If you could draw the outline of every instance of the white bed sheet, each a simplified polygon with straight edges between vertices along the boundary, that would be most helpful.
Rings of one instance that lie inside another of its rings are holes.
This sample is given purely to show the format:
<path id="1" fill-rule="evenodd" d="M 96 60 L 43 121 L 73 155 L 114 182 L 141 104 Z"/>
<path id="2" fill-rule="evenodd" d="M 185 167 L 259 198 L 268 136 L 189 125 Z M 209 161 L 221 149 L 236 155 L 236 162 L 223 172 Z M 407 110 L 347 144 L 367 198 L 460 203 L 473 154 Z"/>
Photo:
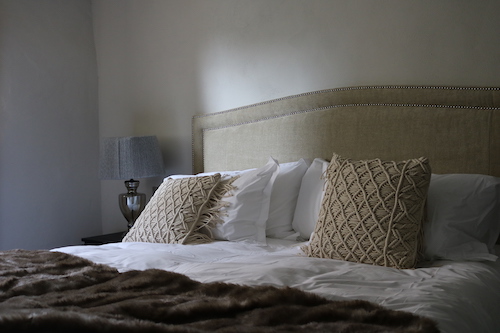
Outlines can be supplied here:
<path id="1" fill-rule="evenodd" d="M 122 271 L 156 268 L 180 273 L 202 282 L 220 281 L 239 284 L 254 285 L 290 286 L 318 294 L 332 300 L 351 299 L 362 299 L 374 302 L 392 309 L 408 311 L 436 320 L 442 332 L 448 333 L 465 332 L 500 332 L 500 262 L 455 262 L 447 261 L 435 262 L 414 270 L 401 270 L 327 259 L 308 258 L 301 255 L 300 247 L 303 243 L 272 239 L 268 239 L 268 246 L 236 242 L 216 242 L 209 244 L 189 245 L 139 243 L 117 243 L 98 246 L 75 246 L 60 248 L 54 250 L 76 255 L 98 263 L 110 265 Z"/>

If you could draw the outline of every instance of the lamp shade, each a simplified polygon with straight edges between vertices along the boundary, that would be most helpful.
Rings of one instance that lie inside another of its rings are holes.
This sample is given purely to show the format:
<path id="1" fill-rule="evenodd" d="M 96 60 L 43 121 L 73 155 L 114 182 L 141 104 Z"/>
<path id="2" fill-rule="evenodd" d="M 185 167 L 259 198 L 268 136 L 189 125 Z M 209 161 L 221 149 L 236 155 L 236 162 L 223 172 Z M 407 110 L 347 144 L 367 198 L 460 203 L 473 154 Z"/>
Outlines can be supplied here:
<path id="1" fill-rule="evenodd" d="M 114 180 L 138 178 L 146 178 L 164 175 L 163 159 L 161 153 L 159 144 L 156 136 L 142 136 L 138 137 L 110 137 L 101 139 L 100 155 L 99 178 L 102 179 Z"/>

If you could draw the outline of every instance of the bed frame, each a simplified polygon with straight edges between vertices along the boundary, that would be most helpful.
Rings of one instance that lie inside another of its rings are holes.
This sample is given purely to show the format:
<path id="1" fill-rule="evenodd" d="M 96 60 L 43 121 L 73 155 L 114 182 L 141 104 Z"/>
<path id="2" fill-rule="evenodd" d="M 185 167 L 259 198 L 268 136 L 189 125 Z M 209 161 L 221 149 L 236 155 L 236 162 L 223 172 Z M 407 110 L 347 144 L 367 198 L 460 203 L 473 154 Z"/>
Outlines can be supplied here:
<path id="1" fill-rule="evenodd" d="M 396 160 L 425 156 L 429 158 L 433 173 L 476 173 L 500 176 L 500 87 L 380 86 L 365 86 L 323 90 L 285 97 L 221 112 L 195 116 L 193 120 L 193 173 L 223 170 L 236 170 L 262 166 L 271 155 L 281 163 L 299 159 L 320 157 L 329 160 L 334 152 L 348 158 L 358 159 L 373 158 Z"/>

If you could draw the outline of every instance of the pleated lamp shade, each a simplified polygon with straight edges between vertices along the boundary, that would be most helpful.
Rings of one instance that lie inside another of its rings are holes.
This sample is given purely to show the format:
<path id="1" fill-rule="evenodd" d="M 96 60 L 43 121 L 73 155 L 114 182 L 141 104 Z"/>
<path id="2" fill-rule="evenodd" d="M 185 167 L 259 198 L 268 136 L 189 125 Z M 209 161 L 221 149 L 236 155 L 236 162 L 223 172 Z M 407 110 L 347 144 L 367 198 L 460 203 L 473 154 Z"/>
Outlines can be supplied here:
<path id="1" fill-rule="evenodd" d="M 111 137 L 105 138 L 101 141 L 99 179 L 105 179 L 112 180 L 155 177 L 164 175 L 164 166 L 159 144 L 156 136 L 141 136 L 137 137 Z"/>

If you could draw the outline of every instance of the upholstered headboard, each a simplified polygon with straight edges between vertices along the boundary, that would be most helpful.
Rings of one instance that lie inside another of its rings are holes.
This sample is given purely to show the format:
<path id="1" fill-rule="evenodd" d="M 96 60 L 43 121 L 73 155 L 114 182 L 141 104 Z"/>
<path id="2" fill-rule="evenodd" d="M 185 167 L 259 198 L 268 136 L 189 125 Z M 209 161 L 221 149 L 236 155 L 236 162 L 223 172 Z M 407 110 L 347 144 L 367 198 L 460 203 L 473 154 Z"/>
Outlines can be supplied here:
<path id="1" fill-rule="evenodd" d="M 193 172 L 246 169 L 263 165 L 271 155 L 282 163 L 299 159 L 321 157 L 328 160 L 334 152 L 349 158 L 361 159 L 374 158 L 397 160 L 425 156 L 429 158 L 433 173 L 476 173 L 500 176 L 500 88 L 393 86 L 377 87 L 353 87 L 323 90 L 286 97 L 221 112 L 193 117 Z"/>

